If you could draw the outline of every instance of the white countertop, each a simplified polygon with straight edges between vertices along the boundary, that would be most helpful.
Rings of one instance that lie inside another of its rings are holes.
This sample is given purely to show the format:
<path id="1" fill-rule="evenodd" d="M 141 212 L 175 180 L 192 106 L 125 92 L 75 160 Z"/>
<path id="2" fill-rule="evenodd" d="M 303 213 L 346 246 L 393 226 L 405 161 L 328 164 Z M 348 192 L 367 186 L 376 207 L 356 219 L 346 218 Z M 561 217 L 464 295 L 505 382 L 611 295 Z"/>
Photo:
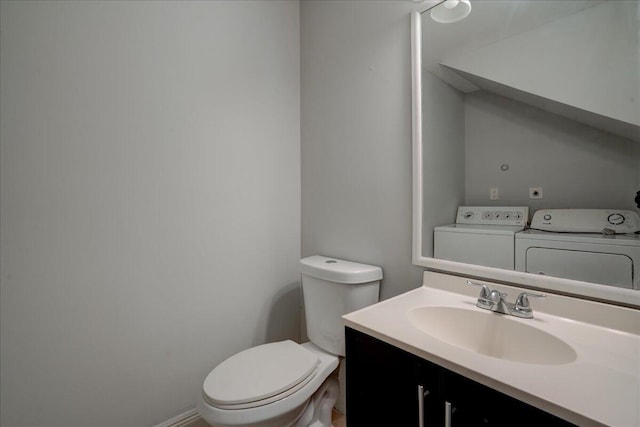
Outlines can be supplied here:
<path id="1" fill-rule="evenodd" d="M 576 299 L 547 293 L 547 299 L 532 302 L 535 319 L 508 318 L 540 329 L 560 339 L 571 346 L 577 354 L 576 361 L 561 365 L 538 365 L 495 358 L 452 346 L 421 331 L 410 322 L 408 312 L 413 308 L 425 306 L 446 306 L 485 311 L 475 306 L 478 289 L 464 284 L 466 278 L 431 272 L 425 272 L 425 283 L 422 287 L 344 316 L 345 325 L 365 333 L 439 365 L 581 426 L 601 426 L 640 427 L 640 311 L 601 303 Z M 520 289 L 486 283 L 491 287 L 508 293 L 511 302 Z"/>

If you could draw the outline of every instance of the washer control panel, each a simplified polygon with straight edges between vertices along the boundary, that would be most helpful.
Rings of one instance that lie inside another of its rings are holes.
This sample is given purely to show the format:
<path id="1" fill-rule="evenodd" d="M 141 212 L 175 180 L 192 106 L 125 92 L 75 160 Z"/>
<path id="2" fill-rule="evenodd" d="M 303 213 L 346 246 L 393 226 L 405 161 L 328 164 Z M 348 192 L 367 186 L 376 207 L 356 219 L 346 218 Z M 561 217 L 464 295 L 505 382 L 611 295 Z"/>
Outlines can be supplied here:
<path id="1" fill-rule="evenodd" d="M 546 209 L 536 211 L 531 222 L 531 228 L 547 231 L 560 232 L 589 233 L 596 233 L 619 234 L 634 233 L 640 231 L 640 218 L 636 212 L 627 210 L 595 209 Z"/>
<path id="2" fill-rule="evenodd" d="M 492 206 L 488 207 L 478 206 L 460 206 L 457 211 L 456 222 L 458 224 L 493 225 L 518 226 L 526 226 L 528 219 L 528 207 L 498 207 Z"/>

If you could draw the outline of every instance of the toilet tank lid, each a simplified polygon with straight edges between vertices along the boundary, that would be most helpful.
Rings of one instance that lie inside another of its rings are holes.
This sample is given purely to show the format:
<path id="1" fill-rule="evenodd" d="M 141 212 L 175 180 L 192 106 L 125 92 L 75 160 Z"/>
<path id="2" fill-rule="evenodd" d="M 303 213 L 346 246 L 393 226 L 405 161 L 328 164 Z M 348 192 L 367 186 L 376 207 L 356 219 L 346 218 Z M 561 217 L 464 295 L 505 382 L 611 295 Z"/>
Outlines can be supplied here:
<path id="1" fill-rule="evenodd" d="M 382 279 L 382 270 L 380 267 L 352 262 L 338 259 L 315 255 L 300 260 L 300 264 L 301 274 L 320 279 L 339 283 L 350 284 L 360 284 L 375 281 Z"/>

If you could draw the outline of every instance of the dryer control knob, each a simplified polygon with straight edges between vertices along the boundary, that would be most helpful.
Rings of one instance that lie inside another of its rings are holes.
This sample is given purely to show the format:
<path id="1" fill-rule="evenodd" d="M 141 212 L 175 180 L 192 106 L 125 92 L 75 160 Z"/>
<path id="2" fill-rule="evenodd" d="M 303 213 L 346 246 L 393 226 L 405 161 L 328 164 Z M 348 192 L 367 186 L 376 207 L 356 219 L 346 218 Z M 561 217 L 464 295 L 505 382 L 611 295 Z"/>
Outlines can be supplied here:
<path id="1" fill-rule="evenodd" d="M 624 223 L 625 222 L 625 218 L 622 214 L 616 213 L 614 213 L 609 215 L 607 219 L 610 224 L 615 225 L 620 225 Z"/>
<path id="2" fill-rule="evenodd" d="M 550 214 L 545 214 L 543 218 L 543 219 L 547 221 L 551 220 L 551 218 L 552 218 Z"/>

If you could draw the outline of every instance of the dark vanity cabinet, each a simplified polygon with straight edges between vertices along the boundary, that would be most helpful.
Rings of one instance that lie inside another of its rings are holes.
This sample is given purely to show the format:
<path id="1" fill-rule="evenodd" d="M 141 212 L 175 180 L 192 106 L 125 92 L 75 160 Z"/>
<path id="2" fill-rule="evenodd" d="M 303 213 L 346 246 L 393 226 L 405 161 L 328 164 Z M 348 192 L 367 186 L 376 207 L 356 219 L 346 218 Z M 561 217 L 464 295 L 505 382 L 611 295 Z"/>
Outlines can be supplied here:
<path id="1" fill-rule="evenodd" d="M 366 426 L 419 426 L 419 402 L 417 398 L 418 388 L 417 378 L 419 366 L 416 357 L 391 345 L 351 329 L 346 328 L 346 339 L 347 426 L 351 427 Z M 431 385 L 421 384 L 426 394 L 437 388 L 435 384 Z M 437 381 L 436 377 L 431 375 L 435 372 L 423 372 L 424 377 Z M 429 402 L 433 399 L 425 399 L 424 402 Z M 425 369 L 431 368 L 424 364 Z"/>
<path id="2" fill-rule="evenodd" d="M 421 427 L 526 426 L 572 426 L 574 425 L 545 412 L 379 340 L 346 327 L 346 354 L 347 426 L 352 427 L 374 427 L 378 426 Z"/>

